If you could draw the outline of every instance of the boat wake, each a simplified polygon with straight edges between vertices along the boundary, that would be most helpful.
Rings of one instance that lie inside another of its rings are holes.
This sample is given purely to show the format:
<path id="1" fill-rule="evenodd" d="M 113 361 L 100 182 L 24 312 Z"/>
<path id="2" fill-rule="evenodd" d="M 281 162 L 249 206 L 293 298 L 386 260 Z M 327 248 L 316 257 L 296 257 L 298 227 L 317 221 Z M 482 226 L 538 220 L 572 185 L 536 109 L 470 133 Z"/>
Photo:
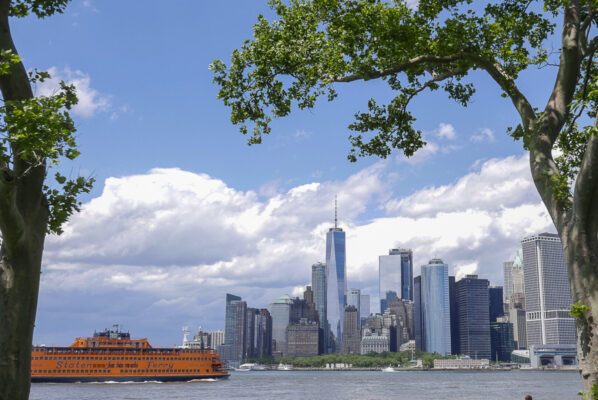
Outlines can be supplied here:
<path id="1" fill-rule="evenodd" d="M 186 382 L 217 382 L 218 380 L 219 379 L 210 378 L 207 378 L 203 379 L 192 379 Z"/>
<path id="2" fill-rule="evenodd" d="M 79 384 L 92 384 L 96 385 L 103 384 L 159 384 L 163 383 L 162 381 L 154 380 L 150 380 L 146 381 L 107 381 L 85 382 L 76 382 Z"/>

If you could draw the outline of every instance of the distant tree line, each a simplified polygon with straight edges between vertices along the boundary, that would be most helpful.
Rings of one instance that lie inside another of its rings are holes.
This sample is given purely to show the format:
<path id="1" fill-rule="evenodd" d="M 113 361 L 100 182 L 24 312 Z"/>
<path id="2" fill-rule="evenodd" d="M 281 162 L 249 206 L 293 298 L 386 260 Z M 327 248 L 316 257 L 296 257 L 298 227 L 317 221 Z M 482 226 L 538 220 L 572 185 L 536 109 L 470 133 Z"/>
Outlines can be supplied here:
<path id="1" fill-rule="evenodd" d="M 326 364 L 337 363 L 342 363 L 351 364 L 355 367 L 360 367 L 364 368 L 373 367 L 386 367 L 390 365 L 395 366 L 399 365 L 403 367 L 409 366 L 412 355 L 410 350 L 401 352 L 388 352 L 376 353 L 372 352 L 365 355 L 353 354 L 325 354 L 309 357 L 283 357 L 276 359 L 270 357 L 244 360 L 244 362 L 249 362 L 267 365 L 282 363 L 285 364 L 291 364 L 296 367 L 314 367 L 325 368 Z M 435 359 L 440 359 L 455 358 L 458 356 L 443 356 L 437 353 L 428 353 L 417 350 L 413 354 L 415 359 L 422 359 L 423 365 L 427 367 L 432 367 Z"/>

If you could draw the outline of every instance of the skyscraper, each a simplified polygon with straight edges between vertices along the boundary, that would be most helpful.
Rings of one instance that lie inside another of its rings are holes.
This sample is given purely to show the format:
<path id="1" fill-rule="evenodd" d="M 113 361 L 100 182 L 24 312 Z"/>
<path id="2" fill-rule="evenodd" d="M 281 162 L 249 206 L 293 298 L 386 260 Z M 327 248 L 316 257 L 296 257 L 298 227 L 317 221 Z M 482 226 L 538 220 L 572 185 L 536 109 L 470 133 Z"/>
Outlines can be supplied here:
<path id="1" fill-rule="evenodd" d="M 455 276 L 449 276 L 449 292 L 450 314 L 451 345 L 451 351 L 453 355 L 461 354 L 460 346 L 459 323 L 457 306 L 456 283 Z"/>
<path id="2" fill-rule="evenodd" d="M 575 320 L 568 314 L 572 302 L 566 262 L 560 239 L 557 234 L 543 233 L 538 235 L 525 238 L 521 241 L 522 247 L 524 270 L 527 341 L 527 346 L 553 344 L 576 344 L 576 333 Z"/>
<path id="3" fill-rule="evenodd" d="M 379 256 L 379 286 L 380 312 L 382 315 L 388 307 L 388 303 L 394 298 L 402 296 L 402 280 L 401 255 L 398 249 L 390 249 L 388 255 L 383 255 Z"/>
<path id="4" fill-rule="evenodd" d="M 459 350 L 460 354 L 464 354 L 476 359 L 483 358 L 490 359 L 491 351 L 490 320 L 489 315 L 489 281 L 486 279 L 478 279 L 478 275 L 467 275 L 466 277 L 457 282 L 455 286 L 459 339 Z"/>
<path id="5" fill-rule="evenodd" d="M 272 320 L 272 329 L 273 353 L 283 356 L 287 354 L 287 328 L 291 321 L 291 306 L 293 302 L 292 298 L 285 294 L 270 304 L 270 310 L 269 310 Z"/>
<path id="6" fill-rule="evenodd" d="M 448 265 L 443 263 L 441 259 L 432 259 L 428 264 L 421 267 L 421 323 L 423 331 L 423 335 L 424 350 L 428 352 L 436 352 L 442 355 L 451 355 L 450 315 L 448 277 Z"/>
<path id="7" fill-rule="evenodd" d="M 498 318 L 504 316 L 503 295 L 503 287 L 498 286 L 488 288 L 489 302 L 489 317 L 491 322 L 496 322 Z"/>
<path id="8" fill-rule="evenodd" d="M 518 249 L 513 261 L 507 261 L 503 263 L 504 273 L 503 301 L 506 309 L 513 308 L 524 308 L 524 283 L 523 262 L 522 262 L 519 250 Z"/>
<path id="9" fill-rule="evenodd" d="M 327 314 L 327 280 L 326 276 L 327 272 L 326 265 L 320 262 L 312 265 L 312 287 L 315 306 L 320 321 L 321 345 L 320 352 L 325 353 L 328 347 L 329 328 Z"/>
<path id="10" fill-rule="evenodd" d="M 230 294 L 226 294 L 225 323 L 225 343 L 219 347 L 219 351 L 223 360 L 233 365 L 237 365 L 242 360 L 245 353 L 245 341 L 246 325 L 247 317 L 246 319 L 247 306 L 245 302 L 241 300 L 241 297 Z"/>
<path id="11" fill-rule="evenodd" d="M 399 249 L 401 257 L 401 268 L 402 292 L 401 299 L 413 301 L 413 264 L 412 260 L 413 256 L 411 249 Z"/>
<path id="12" fill-rule="evenodd" d="M 366 318 L 370 315 L 370 295 L 366 294 L 360 294 L 360 305 L 359 312 L 360 322 L 360 326 L 364 326 Z"/>
<path id="13" fill-rule="evenodd" d="M 225 324 L 225 343 L 228 344 L 233 342 L 234 328 L 235 323 L 232 305 L 232 301 L 241 301 L 242 299 L 241 297 L 231 294 L 226 293 Z"/>
<path id="14" fill-rule="evenodd" d="M 344 311 L 346 303 L 345 294 L 347 289 L 346 280 L 346 258 L 345 233 L 338 225 L 336 206 L 336 199 L 335 202 L 335 226 L 328 231 L 326 237 L 326 257 L 327 279 L 327 315 L 331 330 L 334 335 L 336 342 L 334 347 L 340 351 L 342 340 L 342 335 L 344 315 Z M 329 343 L 329 348 L 333 347 Z"/>
<path id="15" fill-rule="evenodd" d="M 424 350 L 425 346 L 424 339 L 424 335 L 422 317 L 422 309 L 421 286 L 421 275 L 414 278 L 414 327 L 416 350 Z"/>
<path id="16" fill-rule="evenodd" d="M 492 360 L 496 361 L 511 362 L 511 354 L 515 347 L 515 342 L 513 338 L 513 324 L 506 322 L 491 322 L 490 326 L 491 346 Z"/>
<path id="17" fill-rule="evenodd" d="M 361 337 L 359 325 L 359 316 L 357 308 L 353 305 L 349 305 L 345 309 L 344 324 L 345 324 L 343 329 L 344 335 L 342 345 L 341 353 L 346 354 L 360 354 L 361 350 Z"/>
<path id="18" fill-rule="evenodd" d="M 355 307 L 357 309 L 358 315 L 358 324 L 359 322 L 360 307 L 361 297 L 361 293 L 360 289 L 356 289 L 352 288 L 347 291 L 347 296 L 346 294 L 347 302 L 346 300 L 347 306 L 351 305 Z"/>

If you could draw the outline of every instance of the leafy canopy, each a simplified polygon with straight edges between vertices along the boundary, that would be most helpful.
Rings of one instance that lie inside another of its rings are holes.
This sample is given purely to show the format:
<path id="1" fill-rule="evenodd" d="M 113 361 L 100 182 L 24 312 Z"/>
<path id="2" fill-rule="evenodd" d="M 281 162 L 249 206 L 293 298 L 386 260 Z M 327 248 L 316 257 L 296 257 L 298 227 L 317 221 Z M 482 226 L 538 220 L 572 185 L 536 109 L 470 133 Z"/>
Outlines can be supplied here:
<path id="1" fill-rule="evenodd" d="M 63 159 L 72 160 L 79 156 L 74 135 L 76 128 L 68 112 L 77 102 L 75 87 L 60 81 L 59 90 L 49 96 L 41 96 L 28 99 L 5 101 L 0 107 L 0 164 L 4 169 L 14 170 L 15 160 L 27 162 L 28 168 L 17 179 L 21 178 L 37 167 L 57 167 Z M 68 179 L 57 171 L 54 175 L 54 182 L 43 186 L 49 212 L 48 233 L 62 233 L 61 227 L 71 214 L 79 210 L 80 202 L 76 200 L 78 195 L 91 189 L 94 179 L 80 177 Z M 20 57 L 9 50 L 1 50 L 0 55 L 0 75 L 11 75 L 11 65 L 21 62 Z M 32 84 L 51 78 L 47 72 L 34 71 L 29 73 L 29 79 Z"/>
<path id="2" fill-rule="evenodd" d="M 482 68 L 492 70 L 507 95 L 516 90 L 513 84 L 519 73 L 530 65 L 545 63 L 548 54 L 541 44 L 553 31 L 554 25 L 549 16 L 533 11 L 529 1 L 512 0 L 488 3 L 483 7 L 473 7 L 473 0 L 449 1 L 421 0 L 417 8 L 410 8 L 405 1 L 359 0 L 270 0 L 269 4 L 279 17 L 271 22 L 260 16 L 254 28 L 254 38 L 233 52 L 230 66 L 219 60 L 213 62 L 214 81 L 221 87 L 218 95 L 231 110 L 231 122 L 239 125 L 242 133 L 248 133 L 248 124 L 254 124 L 249 143 L 260 143 L 264 134 L 269 134 L 271 118 L 287 116 L 295 104 L 301 109 L 312 108 L 321 95 L 333 100 L 336 96 L 333 83 L 382 78 L 398 94 L 388 105 L 380 105 L 373 99 L 368 100 L 368 111 L 355 113 L 355 122 L 348 127 L 355 132 L 350 138 L 353 147 L 348 159 L 355 161 L 357 156 L 375 155 L 386 158 L 393 149 L 401 149 L 408 157 L 425 144 L 420 132 L 413 127 L 415 119 L 406 107 L 420 91 L 443 89 L 450 98 L 463 105 L 467 104 L 475 90 L 473 85 L 464 81 L 469 71 Z"/>

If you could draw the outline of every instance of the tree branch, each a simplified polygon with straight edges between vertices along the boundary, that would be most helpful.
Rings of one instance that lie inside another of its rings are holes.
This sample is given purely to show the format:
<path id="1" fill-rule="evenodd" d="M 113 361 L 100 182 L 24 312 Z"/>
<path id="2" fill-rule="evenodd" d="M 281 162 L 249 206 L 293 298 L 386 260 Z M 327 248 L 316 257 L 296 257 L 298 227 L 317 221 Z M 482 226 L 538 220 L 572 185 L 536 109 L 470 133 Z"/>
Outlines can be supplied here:
<path id="1" fill-rule="evenodd" d="M 340 77 L 331 76 L 325 77 L 332 82 L 351 82 L 359 80 L 363 80 L 365 81 L 379 78 L 406 71 L 406 70 L 426 63 L 433 64 L 447 64 L 464 58 L 460 55 L 442 56 L 421 55 L 423 56 L 415 57 L 403 63 L 378 71 L 374 71 L 364 74 L 353 74 Z"/>

